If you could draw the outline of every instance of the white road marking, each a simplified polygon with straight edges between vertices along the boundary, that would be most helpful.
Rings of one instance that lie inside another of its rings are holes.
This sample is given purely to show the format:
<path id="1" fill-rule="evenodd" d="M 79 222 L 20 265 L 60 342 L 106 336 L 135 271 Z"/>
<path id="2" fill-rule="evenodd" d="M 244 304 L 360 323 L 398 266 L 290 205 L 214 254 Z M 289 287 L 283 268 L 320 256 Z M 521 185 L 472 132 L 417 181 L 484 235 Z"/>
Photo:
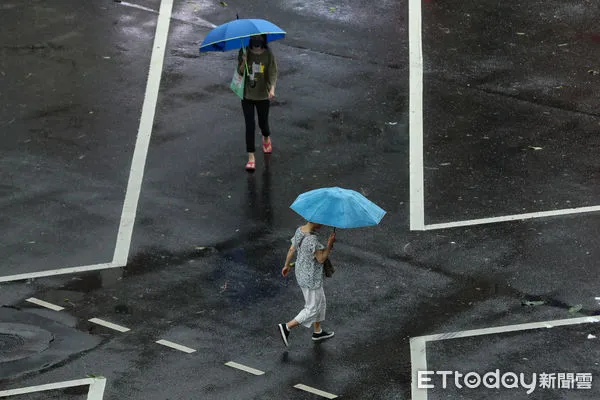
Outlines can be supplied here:
<path id="1" fill-rule="evenodd" d="M 156 341 L 156 343 L 175 349 L 183 352 L 190 353 L 196 352 L 196 350 L 188 347 L 177 344 L 176 343 L 161 339 L 161 340 Z"/>
<path id="2" fill-rule="evenodd" d="M 27 299 L 26 300 L 26 301 L 55 311 L 60 311 L 64 309 L 64 307 L 58 306 L 48 302 L 32 297 Z"/>
<path id="3" fill-rule="evenodd" d="M 130 7 L 139 9 L 158 14 L 159 12 L 153 9 L 135 4 L 123 1 L 122 0 L 119 4 Z M 195 18 L 195 23 L 200 23 L 198 24 L 203 25 L 211 28 L 215 28 L 217 26 L 212 23 L 208 21 L 201 18 Z M 172 18 L 176 20 L 178 19 L 174 18 Z M 186 22 L 188 21 L 184 21 L 182 22 Z"/>
<path id="4" fill-rule="evenodd" d="M 104 394 L 106 383 L 106 378 L 93 378 L 93 382 L 90 385 L 87 400 L 102 400 Z"/>
<path id="5" fill-rule="evenodd" d="M 430 335 L 410 338 L 411 356 L 412 382 L 411 391 L 411 400 L 427 400 L 427 389 L 420 389 L 417 387 L 418 383 L 418 371 L 427 371 L 426 348 L 426 343 L 432 341 L 437 341 L 502 333 L 521 331 L 544 328 L 548 328 L 588 323 L 596 323 L 600 322 L 600 316 L 598 317 L 583 317 L 558 320 L 519 324 L 487 328 Z"/>
<path id="6" fill-rule="evenodd" d="M 423 230 L 425 225 L 424 220 L 424 175 L 423 152 L 423 65 L 421 0 L 409 0 L 409 7 L 409 76 L 410 80 L 409 101 L 409 147 L 410 199 L 410 230 Z"/>
<path id="7" fill-rule="evenodd" d="M 452 222 L 426 225 L 424 227 L 425 230 L 430 230 L 451 228 L 458 227 L 502 222 L 537 218 L 575 214 L 594 212 L 600 211 L 600 206 L 590 206 L 586 207 L 574 208 L 529 213 L 503 216 L 470 220 Z"/>
<path id="8" fill-rule="evenodd" d="M 564 215 L 594 212 L 600 211 L 600 205 L 594 206 L 556 210 L 519 214 L 435 224 L 425 224 L 424 188 L 423 131 L 423 60 L 422 37 L 422 2 L 418 0 L 409 0 L 409 30 L 410 86 L 409 96 L 410 150 L 409 162 L 410 180 L 410 230 L 434 230 L 503 222 Z"/>
<path id="9" fill-rule="evenodd" d="M 130 170 L 130 174 L 120 221 L 114 254 L 112 262 L 83 266 L 60 268 L 52 270 L 29 273 L 11 275 L 0 277 L 0 282 L 15 281 L 98 270 L 122 267 L 126 265 L 130 247 L 131 239 L 143 176 L 144 169 L 159 90 L 167 39 L 173 6 L 173 0 L 162 0 L 159 12 L 152 9 L 126 2 L 120 3 L 123 5 L 138 8 L 158 14 L 158 19 L 150 64 L 150 68 L 135 149 Z M 197 21 L 210 27 L 217 26 L 205 20 L 198 18 Z"/>
<path id="10" fill-rule="evenodd" d="M 324 397 L 328 399 L 334 399 L 338 397 L 337 395 L 326 392 L 303 384 L 298 384 L 294 385 L 294 389 L 295 388 L 315 394 Z"/>
<path id="11" fill-rule="evenodd" d="M 145 164 L 154 118 L 160 83 L 173 4 L 173 0 L 162 0 L 160 8 L 151 58 L 149 73 L 138 133 L 132 161 L 127 189 L 123 206 L 113 259 L 110 263 L 105 263 L 79 267 L 74 267 L 0 277 L 0 282 L 11 281 L 82 272 L 126 266 L 131 239 L 143 176 Z"/>
<path id="12" fill-rule="evenodd" d="M 424 371 L 428 370 L 427 367 L 426 344 L 427 341 L 420 337 L 410 338 L 412 380 L 411 378 L 412 384 L 411 394 L 413 400 L 427 400 L 427 391 L 418 389 L 417 385 L 418 379 L 418 371 Z"/>
<path id="13" fill-rule="evenodd" d="M 97 318 L 93 318 L 88 320 L 88 321 L 108 328 L 121 332 L 126 332 L 130 331 L 130 329 L 110 322 Z"/>
<path id="14" fill-rule="evenodd" d="M 0 282 L 5 282 L 22 280 L 53 276 L 65 274 L 70 274 L 90 271 L 97 270 L 107 269 L 121 266 L 111 263 L 100 263 L 102 264 L 97 264 L 85 266 L 71 267 L 56 269 L 52 270 L 29 273 L 11 275 L 0 277 Z"/>
<path id="15" fill-rule="evenodd" d="M 173 0 L 162 0 L 159 12 L 145 95 L 131 167 L 124 203 L 122 211 L 113 260 L 113 264 L 125 266 L 127 262 L 141 188 L 148 149 L 154 120 L 162 73 L 168 33 L 173 4 Z"/>
<path id="16" fill-rule="evenodd" d="M 106 378 L 87 378 L 83 379 L 61 382 L 15 389 L 0 391 L 0 397 L 9 397 L 9 396 L 25 394 L 73 387 L 89 385 L 87 400 L 102 400 L 106 382 Z"/>
<path id="17" fill-rule="evenodd" d="M 263 375 L 264 373 L 265 372 L 234 362 L 230 361 L 230 362 L 225 363 L 225 365 L 250 373 L 256 375 Z"/>
<path id="18" fill-rule="evenodd" d="M 155 10 L 147 7 L 135 4 L 130 3 L 128 2 L 122 1 L 118 3 L 125 6 L 126 6 L 143 10 L 155 13 L 157 13 L 159 12 Z"/>

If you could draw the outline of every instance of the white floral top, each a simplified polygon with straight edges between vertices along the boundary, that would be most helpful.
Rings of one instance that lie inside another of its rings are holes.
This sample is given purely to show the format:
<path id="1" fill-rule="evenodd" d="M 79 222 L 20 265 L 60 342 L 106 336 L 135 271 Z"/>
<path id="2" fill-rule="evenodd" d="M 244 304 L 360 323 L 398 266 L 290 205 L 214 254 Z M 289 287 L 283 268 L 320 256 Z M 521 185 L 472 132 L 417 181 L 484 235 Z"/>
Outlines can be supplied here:
<path id="1" fill-rule="evenodd" d="M 292 245 L 297 249 L 297 257 L 294 270 L 298 285 L 303 288 L 313 289 L 317 289 L 323 286 L 323 278 L 324 276 L 323 265 L 318 262 L 314 255 L 315 251 L 325 249 L 324 245 L 320 243 L 316 234 L 304 233 L 299 227 L 291 240 Z"/>

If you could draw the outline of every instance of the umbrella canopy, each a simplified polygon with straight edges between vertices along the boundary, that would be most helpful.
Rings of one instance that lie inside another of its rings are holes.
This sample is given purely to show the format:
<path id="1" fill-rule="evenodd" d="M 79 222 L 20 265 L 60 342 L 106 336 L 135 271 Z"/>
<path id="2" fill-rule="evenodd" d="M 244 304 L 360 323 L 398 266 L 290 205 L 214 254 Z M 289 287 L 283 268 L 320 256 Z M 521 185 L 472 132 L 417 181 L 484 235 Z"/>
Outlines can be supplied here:
<path id="1" fill-rule="evenodd" d="M 248 46 L 249 42 L 251 36 L 262 34 L 266 35 L 267 42 L 281 39 L 285 37 L 286 32 L 274 24 L 263 19 L 238 19 L 218 26 L 210 31 L 205 38 L 200 47 L 200 52 L 219 51 L 226 51 L 239 49 Z"/>
<path id="2" fill-rule="evenodd" d="M 353 228 L 377 225 L 386 213 L 385 211 L 361 194 L 352 190 L 337 187 L 317 189 L 301 194 L 294 202 L 291 206 L 292 209 L 310 222 L 318 223 L 338 228 Z"/>

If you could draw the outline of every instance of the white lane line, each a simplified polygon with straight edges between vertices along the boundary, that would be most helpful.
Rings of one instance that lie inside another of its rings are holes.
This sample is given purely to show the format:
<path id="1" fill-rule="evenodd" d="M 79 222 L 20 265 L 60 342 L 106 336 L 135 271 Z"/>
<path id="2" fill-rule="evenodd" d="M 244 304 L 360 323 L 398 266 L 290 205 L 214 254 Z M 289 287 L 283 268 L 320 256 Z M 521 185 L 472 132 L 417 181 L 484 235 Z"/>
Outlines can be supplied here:
<path id="1" fill-rule="evenodd" d="M 411 360 L 412 376 L 411 395 L 412 400 L 427 400 L 427 391 L 422 391 L 418 389 L 418 371 L 427 371 L 426 344 L 427 341 L 420 337 L 410 339 Z"/>
<path id="2" fill-rule="evenodd" d="M 424 175 L 423 152 L 423 68 L 422 33 L 421 0 L 409 0 L 409 79 L 410 83 L 409 98 L 409 147 L 410 151 L 409 160 L 410 186 L 410 230 L 424 230 Z"/>
<path id="3" fill-rule="evenodd" d="M 11 396 L 51 390 L 88 385 L 90 385 L 95 382 L 93 378 L 87 378 L 83 379 L 48 384 L 28 387 L 8 390 L 0 391 L 0 397 L 6 397 Z"/>
<path id="4" fill-rule="evenodd" d="M 434 341 L 459 338 L 469 337 L 493 334 L 519 331 L 562 326 L 573 325 L 587 323 L 593 323 L 600 322 L 600 316 L 598 317 L 585 317 L 571 318 L 559 320 L 537 322 L 521 324 L 494 327 L 471 330 L 446 333 L 434 335 L 423 336 L 419 337 L 427 341 Z"/>
<path id="5" fill-rule="evenodd" d="M 125 198 L 122 211 L 113 260 L 113 264 L 126 265 L 130 247 L 131 240 L 143 178 L 146 160 L 155 114 L 160 85 L 170 21 L 173 5 L 173 0 L 162 0 L 159 12 L 146 89 L 138 131 Z"/>
<path id="6" fill-rule="evenodd" d="M 102 400 L 103 398 L 105 388 L 106 384 L 106 379 L 104 378 L 94 378 L 92 383 L 90 385 L 87 400 Z"/>
<path id="7" fill-rule="evenodd" d="M 143 176 L 146 159 L 154 118 L 160 83 L 173 4 L 173 0 L 162 0 L 160 8 L 151 58 L 149 72 L 136 143 L 131 165 L 129 179 L 122 211 L 113 260 L 109 263 L 99 264 L 81 267 L 65 268 L 54 270 L 8 276 L 0 278 L 0 282 L 28 279 L 63 274 L 83 272 L 92 270 L 126 266 L 127 260 Z"/>
<path id="8" fill-rule="evenodd" d="M 409 159 L 410 187 L 410 230 L 434 230 L 494 223 L 564 215 L 594 212 L 600 211 L 600 205 L 594 206 L 529 213 L 478 219 L 425 225 L 424 186 L 424 173 L 423 150 L 424 146 L 423 133 L 423 62 L 422 39 L 422 6 L 420 0 L 409 0 L 409 69 L 410 89 L 409 93 L 410 153 Z"/>
<path id="9" fill-rule="evenodd" d="M 155 13 L 159 13 L 156 10 L 143 6 L 123 1 L 119 1 L 119 4 L 126 6 L 143 10 Z"/>
<path id="10" fill-rule="evenodd" d="M 22 280 L 53 276 L 65 274 L 70 274 L 90 271 L 97 270 L 107 269 L 117 267 L 121 267 L 120 265 L 116 265 L 112 263 L 107 263 L 95 264 L 86 266 L 70 267 L 38 272 L 4 276 L 0 277 L 0 282 L 5 282 Z"/>
<path id="11" fill-rule="evenodd" d="M 234 362 L 230 361 L 230 362 L 225 363 L 225 365 L 234 368 L 256 375 L 263 375 L 264 373 L 265 372 Z"/>
<path id="12" fill-rule="evenodd" d="M 153 9 L 143 6 L 123 1 L 118 2 L 124 6 L 126 6 L 139 9 L 158 14 L 159 12 Z M 194 23 L 212 28 L 214 28 L 217 26 L 212 23 L 199 17 L 195 18 Z M 174 18 L 172 19 L 184 22 L 188 22 L 190 21 L 185 21 L 177 19 L 178 18 Z"/>
<path id="13" fill-rule="evenodd" d="M 426 225 L 423 229 L 428 230 L 443 229 L 450 228 L 502 222 L 537 218 L 575 214 L 594 212 L 600 211 L 600 206 L 590 206 L 586 207 L 575 208 L 537 212 L 503 216 L 488 218 L 477 219 L 435 224 Z"/>
<path id="14" fill-rule="evenodd" d="M 156 341 L 156 343 L 175 349 L 183 352 L 190 353 L 196 352 L 196 350 L 188 347 L 177 344 L 176 343 L 161 339 L 161 340 Z"/>
<path id="15" fill-rule="evenodd" d="M 88 321 L 108 328 L 121 332 L 126 332 L 130 331 L 130 329 L 98 318 L 93 318 L 88 320 Z"/>
<path id="16" fill-rule="evenodd" d="M 64 307 L 58 306 L 48 302 L 32 297 L 27 299 L 26 300 L 26 301 L 55 311 L 60 311 L 64 309 Z"/>
<path id="17" fill-rule="evenodd" d="M 412 373 L 411 396 L 411 400 L 428 400 L 427 389 L 418 389 L 418 371 L 427 371 L 426 348 L 426 343 L 432 341 L 437 341 L 494 334 L 521 331 L 544 328 L 549 328 L 588 323 L 596 323 L 600 322 L 600 317 L 591 317 L 586 317 L 572 318 L 566 319 L 536 322 L 470 330 L 415 337 L 410 339 L 411 353 L 411 365 Z"/>
<path id="18" fill-rule="evenodd" d="M 150 68 L 140 122 L 137 139 L 131 166 L 129 179 L 118 232 L 114 254 L 112 262 L 82 266 L 61 268 L 45 271 L 4 276 L 0 277 L 0 282 L 8 282 L 67 274 L 122 267 L 126 265 L 137 207 L 148 147 L 158 95 L 168 32 L 172 12 L 173 0 L 162 0 L 159 12 L 148 8 L 125 2 L 125 5 L 139 8 L 159 14 L 156 30 L 153 50 L 150 62 Z M 197 21 L 210 27 L 215 27 L 215 25 L 198 17 Z"/>
<path id="19" fill-rule="evenodd" d="M 328 399 L 334 399 L 338 397 L 337 395 L 326 392 L 303 384 L 297 384 L 293 386 L 295 388 L 315 394 L 324 397 Z"/>

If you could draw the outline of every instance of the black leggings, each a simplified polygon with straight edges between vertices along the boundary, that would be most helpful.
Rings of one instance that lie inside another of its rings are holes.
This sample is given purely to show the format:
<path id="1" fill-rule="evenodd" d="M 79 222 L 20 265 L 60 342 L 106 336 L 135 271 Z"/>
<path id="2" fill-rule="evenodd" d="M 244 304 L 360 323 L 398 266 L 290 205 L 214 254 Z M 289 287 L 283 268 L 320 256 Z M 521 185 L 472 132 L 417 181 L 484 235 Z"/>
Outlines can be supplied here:
<path id="1" fill-rule="evenodd" d="M 270 102 L 269 100 L 254 100 L 242 99 L 242 107 L 245 121 L 246 131 L 246 151 L 250 153 L 255 153 L 255 127 L 254 108 L 256 107 L 258 118 L 258 124 L 261 130 L 263 136 L 268 137 L 270 136 L 269 124 L 268 123 L 268 118 Z"/>

